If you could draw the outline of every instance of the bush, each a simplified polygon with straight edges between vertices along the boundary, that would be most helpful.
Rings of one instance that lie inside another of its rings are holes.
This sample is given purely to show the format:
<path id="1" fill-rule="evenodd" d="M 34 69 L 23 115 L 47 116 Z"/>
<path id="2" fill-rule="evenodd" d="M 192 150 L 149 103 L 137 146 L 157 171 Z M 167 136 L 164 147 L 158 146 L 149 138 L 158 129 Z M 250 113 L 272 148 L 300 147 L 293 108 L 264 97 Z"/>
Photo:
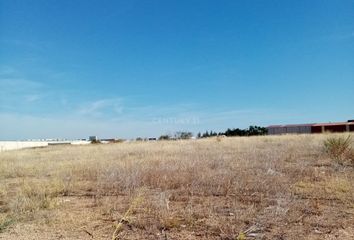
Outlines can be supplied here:
<path id="1" fill-rule="evenodd" d="M 178 139 L 189 139 L 193 137 L 193 133 L 191 132 L 176 132 L 175 134 L 175 138 Z"/>
<path id="2" fill-rule="evenodd" d="M 169 140 L 170 138 L 170 136 L 168 135 L 161 135 L 159 138 L 159 140 Z"/>
<path id="3" fill-rule="evenodd" d="M 14 220 L 10 218 L 3 218 L 5 219 L 0 219 L 0 233 L 1 233 L 8 227 L 15 222 L 14 221 Z"/>
<path id="4" fill-rule="evenodd" d="M 339 164 L 343 164 L 352 153 L 351 144 L 352 140 L 350 135 L 349 134 L 346 138 L 344 137 L 330 137 L 325 140 L 323 144 L 324 146 L 324 150 L 329 157 L 334 160 Z"/>

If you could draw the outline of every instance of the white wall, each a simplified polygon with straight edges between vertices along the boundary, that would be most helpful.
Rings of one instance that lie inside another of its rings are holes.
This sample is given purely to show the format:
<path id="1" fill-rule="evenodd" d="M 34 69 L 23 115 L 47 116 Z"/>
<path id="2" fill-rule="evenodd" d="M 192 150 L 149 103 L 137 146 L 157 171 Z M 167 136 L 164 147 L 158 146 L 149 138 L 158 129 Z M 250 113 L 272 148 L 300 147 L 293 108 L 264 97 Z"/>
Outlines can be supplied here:
<path id="1" fill-rule="evenodd" d="M 84 145 L 91 144 L 91 142 L 89 141 L 79 140 L 75 140 L 77 141 L 73 141 L 72 140 L 71 145 Z"/>
<path id="2" fill-rule="evenodd" d="M 39 147 L 43 147 L 48 146 L 48 142 L 36 141 L 0 141 L 0 152 L 2 151 L 19 149 L 26 148 Z"/>
<path id="3" fill-rule="evenodd" d="M 27 148 L 40 147 L 44 147 L 48 146 L 48 143 L 64 143 L 64 140 L 63 142 L 51 141 L 50 142 L 46 141 L 0 141 L 0 152 L 10 150 L 20 149 Z M 73 145 L 79 145 L 90 144 L 90 142 L 88 141 L 69 141 L 66 143 L 69 143 Z"/>

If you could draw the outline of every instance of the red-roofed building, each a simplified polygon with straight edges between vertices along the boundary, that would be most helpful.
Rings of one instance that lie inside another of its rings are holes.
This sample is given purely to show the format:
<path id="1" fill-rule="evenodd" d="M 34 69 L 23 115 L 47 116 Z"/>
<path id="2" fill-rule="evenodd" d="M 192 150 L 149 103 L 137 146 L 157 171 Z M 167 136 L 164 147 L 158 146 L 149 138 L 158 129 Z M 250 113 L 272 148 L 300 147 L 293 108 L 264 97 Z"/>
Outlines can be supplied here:
<path id="1" fill-rule="evenodd" d="M 354 132 L 354 122 L 350 120 L 346 122 L 326 123 L 322 123 L 300 124 L 278 125 L 272 125 L 267 127 L 269 136 L 270 135 L 287 134 L 303 134 L 331 132 Z"/>

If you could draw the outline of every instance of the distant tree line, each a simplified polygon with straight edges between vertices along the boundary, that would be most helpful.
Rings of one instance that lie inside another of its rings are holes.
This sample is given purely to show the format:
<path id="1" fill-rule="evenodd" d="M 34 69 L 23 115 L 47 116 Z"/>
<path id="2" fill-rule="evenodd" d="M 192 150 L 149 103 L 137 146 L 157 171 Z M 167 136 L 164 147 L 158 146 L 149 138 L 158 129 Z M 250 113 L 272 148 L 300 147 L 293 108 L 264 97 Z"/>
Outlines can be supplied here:
<path id="1" fill-rule="evenodd" d="M 192 132 L 188 132 L 180 131 L 172 135 L 167 134 L 163 135 L 162 134 L 159 138 L 159 140 L 172 140 L 185 139 L 189 139 L 193 137 L 193 133 Z"/>
<path id="2" fill-rule="evenodd" d="M 224 132 L 218 132 L 220 133 L 210 130 L 212 131 L 207 131 L 203 133 L 199 132 L 196 137 L 199 138 L 205 138 L 217 136 L 229 136 L 227 137 L 236 136 L 249 136 L 266 135 L 267 133 L 267 128 L 258 126 L 249 126 L 249 127 L 245 129 L 235 128 L 231 129 L 229 128 Z M 160 140 L 171 140 L 186 139 L 190 139 L 193 137 L 193 133 L 191 132 L 180 131 L 173 134 L 166 134 L 162 135 L 157 139 Z"/>
<path id="3" fill-rule="evenodd" d="M 200 133 L 200 131 L 197 135 L 197 138 L 204 138 L 216 136 L 248 136 L 265 135 L 267 134 L 267 130 L 265 127 L 255 126 L 250 126 L 250 127 L 245 129 L 235 128 L 231 129 L 229 128 L 224 132 L 219 132 L 219 133 L 211 131 L 207 131 L 204 133 Z"/>

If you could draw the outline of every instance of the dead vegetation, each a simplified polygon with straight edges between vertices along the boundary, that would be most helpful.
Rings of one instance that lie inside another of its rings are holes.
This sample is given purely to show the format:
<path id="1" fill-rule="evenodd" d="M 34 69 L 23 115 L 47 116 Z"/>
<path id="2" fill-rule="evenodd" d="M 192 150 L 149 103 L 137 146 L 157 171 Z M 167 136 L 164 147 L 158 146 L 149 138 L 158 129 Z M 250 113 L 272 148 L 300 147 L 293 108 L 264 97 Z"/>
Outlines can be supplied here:
<path id="1" fill-rule="evenodd" d="M 0 239 L 233 239 L 354 239 L 354 169 L 350 159 L 351 151 L 347 151 L 345 161 L 338 162 L 326 149 L 325 141 L 332 137 L 346 138 L 346 135 L 301 135 L 293 136 L 246 137 L 181 141 L 141 142 L 83 146 L 66 146 L 6 152 L 0 153 Z M 347 150 L 353 145 L 350 141 Z"/>
<path id="2" fill-rule="evenodd" d="M 324 150 L 329 156 L 331 158 L 339 164 L 344 165 L 347 160 L 352 161 L 353 151 L 351 147 L 352 143 L 352 140 L 351 135 L 347 135 L 346 137 L 342 136 L 332 136 L 327 138 L 324 142 Z"/>

